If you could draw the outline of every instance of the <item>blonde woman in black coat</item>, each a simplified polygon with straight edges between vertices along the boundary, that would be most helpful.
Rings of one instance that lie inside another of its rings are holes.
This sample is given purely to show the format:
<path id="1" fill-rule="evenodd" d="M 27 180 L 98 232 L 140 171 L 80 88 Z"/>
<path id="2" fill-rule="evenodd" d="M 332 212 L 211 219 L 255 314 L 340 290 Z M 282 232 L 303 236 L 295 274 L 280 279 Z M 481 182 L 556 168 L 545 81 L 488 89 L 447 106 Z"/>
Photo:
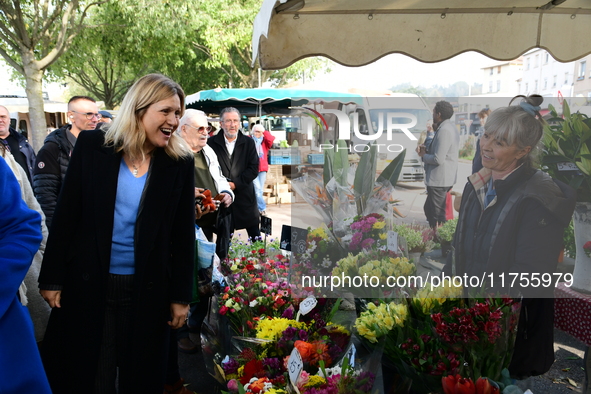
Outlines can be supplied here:
<path id="1" fill-rule="evenodd" d="M 192 295 L 194 244 L 194 202 L 193 157 L 181 138 L 174 132 L 184 111 L 184 92 L 177 83 L 159 74 L 150 74 L 139 79 L 129 90 L 122 103 L 119 115 L 105 132 L 98 130 L 81 132 L 76 144 L 55 213 L 52 231 L 49 237 L 39 280 L 42 295 L 53 308 L 42 351 L 43 361 L 54 393 L 92 392 L 97 393 L 162 393 L 169 331 L 184 325 Z"/>

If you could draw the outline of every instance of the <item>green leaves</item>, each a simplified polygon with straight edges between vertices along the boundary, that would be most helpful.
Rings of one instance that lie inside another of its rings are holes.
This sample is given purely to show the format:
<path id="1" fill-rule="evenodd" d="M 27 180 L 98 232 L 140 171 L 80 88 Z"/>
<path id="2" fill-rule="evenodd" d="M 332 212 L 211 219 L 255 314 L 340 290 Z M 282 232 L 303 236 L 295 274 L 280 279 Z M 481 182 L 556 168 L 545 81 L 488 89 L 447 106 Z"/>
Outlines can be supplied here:
<path id="1" fill-rule="evenodd" d="M 563 102 L 562 117 L 560 117 L 553 106 L 549 105 L 552 117 L 544 128 L 544 154 L 542 160 L 543 167 L 552 177 L 568 184 L 577 190 L 577 201 L 591 201 L 591 153 L 589 147 L 591 143 L 591 120 L 585 115 L 578 112 L 572 114 L 566 100 Z M 579 169 L 570 169 L 566 167 L 569 163 Z"/>
<path id="2" fill-rule="evenodd" d="M 378 178 L 378 182 L 381 182 L 385 180 L 389 181 L 393 186 L 395 186 L 400 175 L 403 165 L 406 153 L 406 149 L 405 149 L 397 156 L 392 161 L 382 172 Z"/>
<path id="3" fill-rule="evenodd" d="M 377 164 L 377 147 L 373 144 L 367 144 L 368 150 L 362 153 L 355 175 L 353 187 L 354 189 L 357 206 L 358 214 L 362 214 L 365 208 L 367 201 L 371 195 L 375 184 L 375 180 Z"/>

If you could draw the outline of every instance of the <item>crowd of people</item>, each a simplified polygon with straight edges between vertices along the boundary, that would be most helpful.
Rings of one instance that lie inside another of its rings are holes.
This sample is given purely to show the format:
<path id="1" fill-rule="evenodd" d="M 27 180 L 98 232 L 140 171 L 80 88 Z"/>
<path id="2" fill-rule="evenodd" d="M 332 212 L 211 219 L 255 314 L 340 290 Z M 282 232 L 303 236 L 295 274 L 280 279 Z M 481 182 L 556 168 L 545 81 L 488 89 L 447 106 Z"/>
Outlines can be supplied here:
<path id="1" fill-rule="evenodd" d="M 197 332 L 207 311 L 208 300 L 194 298 L 195 225 L 202 230 L 222 260 L 227 256 L 232 232 L 244 228 L 250 238 L 260 237 L 259 222 L 266 209 L 262 194 L 268 169 L 267 154 L 275 138 L 260 125 L 254 125 L 252 139 L 241 131 L 243 118 L 237 108 L 226 108 L 220 112 L 220 130 L 215 135 L 205 113 L 184 107 L 185 95 L 180 85 L 161 74 L 149 74 L 139 79 L 127 92 L 116 117 L 99 109 L 95 100 L 85 96 L 73 96 L 68 104 L 68 124 L 49 133 L 37 156 L 23 136 L 11 128 L 8 110 L 0 105 L 0 261 L 1 278 L 0 329 L 0 384 L 1 392 L 71 393 L 83 390 L 98 393 L 189 393 L 179 372 L 177 352 L 194 353 L 200 346 L 190 341 L 189 332 Z M 483 272 L 553 272 L 562 244 L 562 235 L 573 214 L 575 191 L 540 171 L 536 160 L 542 135 L 541 96 L 522 97 L 519 104 L 482 112 L 478 162 L 464 189 L 455 238 L 454 272 L 480 276 Z M 417 150 L 425 165 L 427 196 L 424 208 L 429 225 L 434 228 L 446 221 L 446 201 L 457 178 L 459 134 L 451 120 L 454 110 L 448 101 L 438 101 Z M 511 372 L 518 379 L 547 372 L 553 360 L 553 302 L 550 294 L 535 294 L 523 289 L 524 298 Z M 452 272 L 451 261 L 443 271 Z"/>

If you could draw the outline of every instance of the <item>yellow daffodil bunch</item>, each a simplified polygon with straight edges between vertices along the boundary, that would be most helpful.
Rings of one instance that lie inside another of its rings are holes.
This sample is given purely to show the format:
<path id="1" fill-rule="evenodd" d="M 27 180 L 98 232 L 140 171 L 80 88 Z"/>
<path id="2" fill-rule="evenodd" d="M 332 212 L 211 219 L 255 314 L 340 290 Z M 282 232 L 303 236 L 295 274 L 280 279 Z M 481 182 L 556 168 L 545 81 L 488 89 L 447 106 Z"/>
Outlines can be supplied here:
<path id="1" fill-rule="evenodd" d="M 404 304 L 396 304 L 394 301 L 389 303 L 381 303 L 378 305 L 370 303 L 367 310 L 361 313 L 360 317 L 356 319 L 355 326 L 359 334 L 370 342 L 376 343 L 379 338 L 385 335 L 395 327 L 402 327 L 408 315 L 408 307 Z"/>
<path id="2" fill-rule="evenodd" d="M 440 286 L 434 286 L 428 284 L 418 291 L 413 301 L 416 308 L 425 314 L 429 314 L 434 312 L 438 312 L 438 310 L 444 303 L 458 300 L 462 295 L 463 290 L 462 286 L 454 286 L 451 280 L 447 279 L 442 282 Z"/>

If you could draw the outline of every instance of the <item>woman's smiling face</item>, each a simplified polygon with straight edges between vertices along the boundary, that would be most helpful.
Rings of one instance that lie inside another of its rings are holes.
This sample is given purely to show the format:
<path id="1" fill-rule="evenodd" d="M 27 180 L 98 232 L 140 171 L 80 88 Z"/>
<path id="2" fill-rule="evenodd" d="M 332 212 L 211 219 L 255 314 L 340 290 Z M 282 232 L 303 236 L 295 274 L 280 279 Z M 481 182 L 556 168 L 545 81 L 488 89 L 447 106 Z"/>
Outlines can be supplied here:
<path id="1" fill-rule="evenodd" d="M 507 174 L 514 170 L 518 166 L 519 160 L 525 156 L 531 149 L 531 147 L 527 147 L 523 149 L 518 149 L 516 142 L 509 146 L 505 140 L 498 140 L 492 135 L 485 131 L 480 141 L 482 163 L 484 167 L 490 169 L 494 172 L 501 174 Z"/>
<path id="2" fill-rule="evenodd" d="M 161 148 L 166 147 L 173 133 L 178 126 L 181 112 L 181 104 L 178 95 L 173 96 L 150 105 L 143 116 L 141 122 L 146 134 L 146 138 L 145 147 L 148 152 L 157 147 Z"/>

